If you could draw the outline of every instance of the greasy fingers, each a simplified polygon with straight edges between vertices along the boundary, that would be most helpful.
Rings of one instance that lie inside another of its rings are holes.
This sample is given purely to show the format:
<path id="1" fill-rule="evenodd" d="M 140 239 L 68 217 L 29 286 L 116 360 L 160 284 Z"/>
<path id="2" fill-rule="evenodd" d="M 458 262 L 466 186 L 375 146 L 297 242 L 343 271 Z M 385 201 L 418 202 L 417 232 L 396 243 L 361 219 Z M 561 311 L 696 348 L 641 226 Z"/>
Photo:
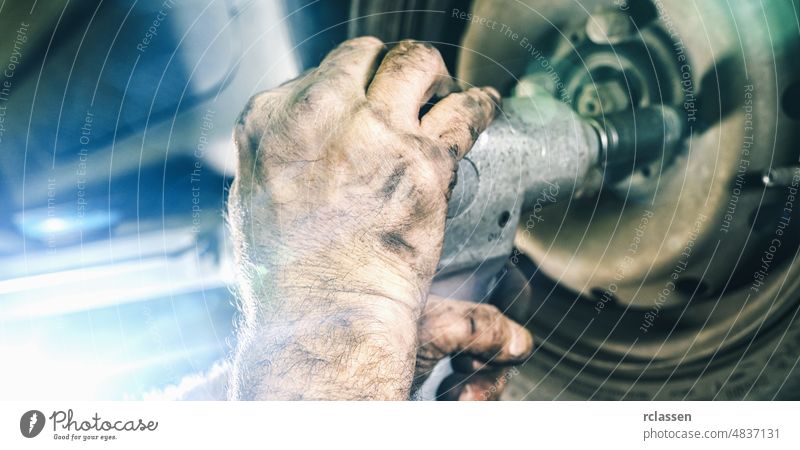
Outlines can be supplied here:
<path id="1" fill-rule="evenodd" d="M 425 311 L 421 320 L 419 341 L 421 345 L 429 343 L 446 354 L 457 356 L 461 354 L 473 356 L 485 361 L 504 364 L 524 361 L 530 354 L 533 348 L 533 339 L 531 334 L 523 327 L 505 316 L 493 305 L 451 300 L 438 301 L 434 300 Z"/>
<path id="2" fill-rule="evenodd" d="M 380 61 L 380 57 L 384 54 L 386 47 L 379 39 L 369 36 L 364 36 L 345 41 L 327 55 L 317 70 L 318 77 L 326 77 L 333 80 L 339 89 L 343 89 L 360 97 L 365 95 L 367 87 L 374 75 Z"/>
<path id="3" fill-rule="evenodd" d="M 422 118 L 421 125 L 423 132 L 445 145 L 456 158 L 460 159 L 469 151 L 481 132 L 483 132 L 493 119 L 500 105 L 500 95 L 496 90 L 490 87 L 472 88 L 466 91 L 451 94 L 439 102 Z"/>
<path id="4" fill-rule="evenodd" d="M 389 51 L 378 69 L 368 90 L 368 99 L 376 104 L 378 108 L 383 108 L 396 123 L 411 125 L 418 125 L 420 108 L 434 95 L 443 96 L 453 91 L 456 87 L 438 50 L 428 43 L 406 40 L 399 43 Z"/>
<path id="5" fill-rule="evenodd" d="M 414 385 L 419 386 L 431 374 L 435 364 L 445 356 L 449 356 L 454 373 L 443 380 L 437 390 L 437 398 L 445 400 L 491 400 L 499 398 L 509 378 L 509 373 L 518 373 L 516 368 L 508 368 L 508 364 L 523 363 L 532 353 L 533 338 L 526 329 L 505 316 L 493 305 L 483 304 L 447 299 L 431 294 L 419 322 L 417 360 Z"/>

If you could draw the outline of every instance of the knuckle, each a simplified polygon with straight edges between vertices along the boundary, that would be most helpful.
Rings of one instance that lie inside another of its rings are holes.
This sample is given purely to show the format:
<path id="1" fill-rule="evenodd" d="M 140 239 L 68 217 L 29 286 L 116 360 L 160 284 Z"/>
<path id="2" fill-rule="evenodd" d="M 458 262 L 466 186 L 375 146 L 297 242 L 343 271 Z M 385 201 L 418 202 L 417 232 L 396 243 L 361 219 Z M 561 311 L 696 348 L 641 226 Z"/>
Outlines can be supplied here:
<path id="1" fill-rule="evenodd" d="M 454 175 L 457 168 L 459 153 L 459 148 L 458 144 L 443 146 L 437 146 L 429 151 L 430 158 L 430 162 L 437 176 L 437 182 L 445 183 L 449 191 L 451 183 L 454 183 Z"/>
<path id="2" fill-rule="evenodd" d="M 383 41 L 378 38 L 374 36 L 362 36 L 350 39 L 342 44 L 348 44 L 354 47 L 365 47 L 384 46 Z"/>
<path id="3" fill-rule="evenodd" d="M 463 94 L 462 102 L 465 108 L 469 109 L 473 112 L 481 110 L 485 101 L 485 96 L 478 91 L 470 90 Z"/>
<path id="4" fill-rule="evenodd" d="M 482 88 L 473 88 L 468 91 L 468 95 L 471 100 L 469 104 L 470 108 L 479 112 L 481 112 L 485 110 L 489 110 L 494 108 L 495 103 L 490 94 Z"/>
<path id="5" fill-rule="evenodd" d="M 291 99 L 291 103 L 294 110 L 304 112 L 316 110 L 318 109 L 336 96 L 337 89 L 333 82 L 333 78 L 326 76 L 320 76 L 301 86 L 294 92 Z"/>
<path id="6" fill-rule="evenodd" d="M 412 49 L 417 45 L 418 41 L 411 39 L 403 39 L 397 43 L 396 47 L 399 51 L 406 52 L 410 51 Z"/>
<path id="7" fill-rule="evenodd" d="M 473 337 L 476 333 L 475 319 L 470 312 L 455 324 L 456 329 L 453 334 L 454 338 L 458 341 L 458 349 L 460 350 L 467 346 L 471 342 Z"/>
<path id="8" fill-rule="evenodd" d="M 390 52 L 390 55 L 397 58 L 405 58 L 414 53 L 415 41 L 406 39 L 399 42 L 394 46 Z"/>
<path id="9" fill-rule="evenodd" d="M 479 131 L 486 127 L 494 116 L 495 112 L 495 102 L 485 93 L 477 90 L 450 95 L 459 95 L 456 109 L 457 111 L 452 120 L 452 125 L 456 133 L 469 133 L 469 137 L 473 140 L 477 138 Z"/>
<path id="10" fill-rule="evenodd" d="M 454 114 L 453 120 L 460 123 L 470 123 L 475 121 L 483 115 L 483 111 L 489 107 L 491 100 L 484 94 L 479 91 L 470 90 L 466 91 L 450 94 L 454 99 L 454 106 L 453 110 Z"/>
<path id="11" fill-rule="evenodd" d="M 475 339 L 479 339 L 486 346 L 491 345 L 493 347 L 504 340 L 505 330 L 498 321 L 502 318 L 497 308 L 492 305 L 488 305 L 480 304 L 471 310 L 469 317 L 469 321 L 471 324 L 471 336 Z"/>
<path id="12" fill-rule="evenodd" d="M 494 88 L 490 86 L 484 86 L 479 88 L 478 88 L 482 94 L 486 95 L 493 105 L 499 104 L 501 100 L 501 96 L 499 92 Z"/>
<path id="13" fill-rule="evenodd" d="M 487 334 L 486 336 L 490 342 L 497 343 L 502 342 L 505 338 L 505 327 L 503 321 L 504 318 L 502 314 L 496 306 L 488 304 L 481 304 L 478 313 L 479 317 L 476 321 L 482 324 L 483 330 L 480 331 Z"/>
<path id="14" fill-rule="evenodd" d="M 467 147 L 471 147 L 472 143 L 479 136 L 479 131 L 475 125 L 475 121 L 469 117 L 459 117 L 454 119 L 449 130 L 445 133 L 448 138 L 458 143 L 460 150 L 464 151 Z"/>
<path id="15" fill-rule="evenodd" d="M 372 36 L 362 36 L 345 41 L 340 44 L 328 54 L 328 56 L 321 62 L 320 67 L 327 68 L 335 67 L 340 64 L 342 59 L 350 55 L 354 55 L 362 51 L 377 47 L 384 47 L 384 43 L 378 39 Z"/>
<path id="16" fill-rule="evenodd" d="M 449 193 L 449 186 L 453 178 L 453 173 L 457 166 L 455 159 L 448 156 L 437 147 L 429 150 L 426 159 L 425 164 L 421 164 L 418 170 L 418 175 L 424 186 L 428 192 L 439 192 L 443 190 L 445 194 Z"/>
<path id="17" fill-rule="evenodd" d="M 431 43 L 422 41 L 415 41 L 414 45 L 414 49 L 419 52 L 426 57 L 437 60 L 441 60 L 442 58 L 440 51 L 433 45 Z"/>
<path id="18" fill-rule="evenodd" d="M 449 182 L 450 173 L 448 170 L 446 173 L 435 166 L 430 164 L 422 164 L 417 167 L 415 175 L 416 180 L 416 184 L 422 192 L 431 193 L 436 193 L 442 191 L 443 187 Z"/>
<path id="19" fill-rule="evenodd" d="M 243 128 L 248 121 L 251 113 L 255 105 L 256 101 L 256 96 L 251 96 L 245 104 L 243 108 L 240 112 L 236 120 L 237 128 L 238 133 L 242 127 Z"/>
<path id="20" fill-rule="evenodd" d="M 398 56 L 409 63 L 434 70 L 444 67 L 444 62 L 439 50 L 430 43 L 412 40 L 404 40 L 397 44 L 396 48 Z"/>
<path id="21" fill-rule="evenodd" d="M 479 307 L 482 313 L 487 319 L 492 320 L 496 320 L 503 316 L 498 307 L 492 304 L 480 304 Z"/>
<path id="22" fill-rule="evenodd" d="M 252 120 L 255 115 L 260 113 L 263 114 L 266 106 L 270 99 L 277 97 L 277 93 L 270 91 L 265 91 L 256 94 L 250 97 L 240 112 L 238 117 L 236 123 L 242 127 Z"/>

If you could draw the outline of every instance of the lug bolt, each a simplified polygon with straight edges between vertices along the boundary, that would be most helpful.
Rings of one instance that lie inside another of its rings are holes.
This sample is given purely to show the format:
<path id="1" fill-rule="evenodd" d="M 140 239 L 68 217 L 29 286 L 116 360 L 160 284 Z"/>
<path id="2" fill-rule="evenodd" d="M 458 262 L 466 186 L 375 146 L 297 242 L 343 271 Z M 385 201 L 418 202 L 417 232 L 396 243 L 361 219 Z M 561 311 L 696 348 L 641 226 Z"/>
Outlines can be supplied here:
<path id="1" fill-rule="evenodd" d="M 628 15 L 618 11 L 608 11 L 592 15 L 587 22 L 586 29 L 587 35 L 592 42 L 602 45 L 613 45 L 621 43 L 632 38 L 635 34 L 635 29 Z"/>

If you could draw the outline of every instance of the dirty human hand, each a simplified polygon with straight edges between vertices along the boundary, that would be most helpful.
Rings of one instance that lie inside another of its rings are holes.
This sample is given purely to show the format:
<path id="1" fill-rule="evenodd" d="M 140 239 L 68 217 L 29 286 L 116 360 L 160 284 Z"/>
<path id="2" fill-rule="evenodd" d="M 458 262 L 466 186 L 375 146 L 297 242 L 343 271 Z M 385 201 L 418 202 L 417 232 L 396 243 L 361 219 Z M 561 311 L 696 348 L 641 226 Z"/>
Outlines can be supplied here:
<path id="1" fill-rule="evenodd" d="M 493 88 L 472 88 L 458 93 L 438 51 L 428 44 L 404 40 L 386 52 L 384 44 L 372 37 L 349 40 L 330 53 L 318 67 L 275 89 L 254 96 L 243 111 L 234 132 L 237 155 L 237 174 L 231 189 L 228 214 L 237 264 L 242 315 L 231 381 L 231 397 L 261 399 L 407 399 L 414 376 L 418 334 L 417 327 L 442 248 L 447 204 L 457 164 L 495 115 L 500 96 Z M 420 117 L 420 108 L 435 96 L 442 99 Z"/>
<path id="2" fill-rule="evenodd" d="M 418 349 L 414 385 L 419 386 L 430 375 L 436 363 L 446 356 L 450 356 L 454 373 L 448 376 L 437 389 L 437 398 L 447 400 L 498 400 L 509 378 L 516 372 L 508 365 L 524 362 L 532 352 L 533 338 L 526 329 L 505 316 L 494 305 L 447 299 L 431 294 L 419 322 Z"/>

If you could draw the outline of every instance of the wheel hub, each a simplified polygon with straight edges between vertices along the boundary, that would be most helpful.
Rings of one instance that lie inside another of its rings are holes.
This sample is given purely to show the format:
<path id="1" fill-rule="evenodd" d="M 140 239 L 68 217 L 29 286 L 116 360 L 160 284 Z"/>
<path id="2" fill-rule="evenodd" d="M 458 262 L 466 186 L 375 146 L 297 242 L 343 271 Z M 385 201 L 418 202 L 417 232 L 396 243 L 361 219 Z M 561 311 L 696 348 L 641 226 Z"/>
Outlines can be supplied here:
<path id="1" fill-rule="evenodd" d="M 793 23 L 780 18 L 794 15 L 790 5 L 772 5 L 765 15 L 760 4 L 743 4 L 732 10 L 724 1 L 703 2 L 690 10 L 681 1 L 659 1 L 635 11 L 622 9 L 610 1 L 582 2 L 582 8 L 529 0 L 496 17 L 512 28 L 526 30 L 529 41 L 541 43 L 538 59 L 527 50 L 528 67 L 517 65 L 518 80 L 508 74 L 521 55 L 508 40 L 487 30 L 469 30 L 463 46 L 473 50 L 460 59 L 459 76 L 472 84 L 495 84 L 505 78 L 519 96 L 544 88 L 585 116 L 596 117 L 645 105 L 666 104 L 683 110 L 690 130 L 684 149 L 612 185 L 599 182 L 575 198 L 540 211 L 536 221 L 522 219 L 515 244 L 534 264 L 526 273 L 529 281 L 548 288 L 534 293 L 529 305 L 534 329 L 551 337 L 545 345 L 567 349 L 576 342 L 574 334 L 582 331 L 581 344 L 610 354 L 649 360 L 648 367 L 674 367 L 674 358 L 686 361 L 710 355 L 751 335 L 795 302 L 784 292 L 786 277 L 795 270 L 790 260 L 797 248 L 796 233 L 778 229 L 783 216 L 795 218 L 797 208 L 782 213 L 791 188 L 767 188 L 761 180 L 765 171 L 796 161 L 793 127 L 777 127 L 778 122 L 792 118 L 774 106 L 796 80 L 789 57 L 799 48 Z M 566 358 L 624 371 L 618 356 L 589 358 L 573 350 Z M 493 71 L 478 55 L 491 55 L 500 67 Z M 736 24 L 749 23 L 750 35 L 740 39 Z M 764 276 L 759 275 L 759 262 L 766 255 L 770 262 Z M 769 245 L 778 236 L 781 246 Z M 751 20 L 764 15 L 764 22 Z"/>

